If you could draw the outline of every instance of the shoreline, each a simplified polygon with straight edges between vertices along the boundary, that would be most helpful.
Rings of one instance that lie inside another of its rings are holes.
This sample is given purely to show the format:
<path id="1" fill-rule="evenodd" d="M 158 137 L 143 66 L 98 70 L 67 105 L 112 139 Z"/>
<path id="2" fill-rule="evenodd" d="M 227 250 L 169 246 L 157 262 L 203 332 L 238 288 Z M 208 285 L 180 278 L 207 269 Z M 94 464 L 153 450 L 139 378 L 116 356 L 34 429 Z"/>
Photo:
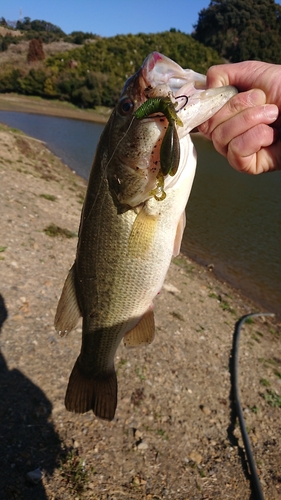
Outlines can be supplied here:
<path id="1" fill-rule="evenodd" d="M 111 113 L 111 109 L 102 108 L 101 112 L 93 110 L 83 110 L 72 105 L 70 103 L 57 101 L 52 100 L 48 101 L 39 97 L 24 96 L 10 93 L 12 94 L 0 94 L 0 111 L 11 111 L 29 113 L 41 115 L 54 116 L 64 118 L 70 118 L 85 121 L 89 121 L 102 124 L 106 123 Z"/>

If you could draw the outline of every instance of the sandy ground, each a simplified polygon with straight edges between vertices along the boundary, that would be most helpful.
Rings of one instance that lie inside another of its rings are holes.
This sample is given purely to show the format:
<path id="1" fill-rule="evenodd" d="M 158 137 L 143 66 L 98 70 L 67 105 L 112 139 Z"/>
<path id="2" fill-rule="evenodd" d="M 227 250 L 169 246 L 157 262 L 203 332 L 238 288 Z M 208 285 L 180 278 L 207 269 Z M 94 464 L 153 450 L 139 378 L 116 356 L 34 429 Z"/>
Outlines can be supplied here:
<path id="1" fill-rule="evenodd" d="M 2 499 L 47 500 L 73 499 L 112 500 L 166 499 L 177 500 L 215 499 L 220 500 L 253 498 L 239 429 L 235 422 L 230 399 L 230 378 L 229 367 L 234 327 L 238 317 L 258 309 L 255 305 L 239 295 L 226 284 L 217 281 L 211 272 L 182 256 L 172 262 L 162 293 L 155 299 L 156 339 L 150 347 L 131 350 L 120 345 L 116 358 L 119 388 L 119 400 L 115 419 L 110 423 L 99 420 L 90 412 L 83 415 L 71 414 L 64 409 L 64 396 L 69 374 L 80 348 L 81 324 L 63 340 L 56 335 L 53 324 L 56 306 L 66 274 L 74 259 L 80 213 L 86 184 L 52 155 L 42 143 L 1 126 L 0 131 L 0 294 L 1 353 L 0 358 L 0 490 Z M 240 350 L 240 387 L 245 418 L 265 496 L 267 500 L 281 499 L 281 325 L 272 319 L 258 318 L 243 326 Z M 44 473 L 37 485 L 27 480 L 27 474 L 39 468 Z"/>

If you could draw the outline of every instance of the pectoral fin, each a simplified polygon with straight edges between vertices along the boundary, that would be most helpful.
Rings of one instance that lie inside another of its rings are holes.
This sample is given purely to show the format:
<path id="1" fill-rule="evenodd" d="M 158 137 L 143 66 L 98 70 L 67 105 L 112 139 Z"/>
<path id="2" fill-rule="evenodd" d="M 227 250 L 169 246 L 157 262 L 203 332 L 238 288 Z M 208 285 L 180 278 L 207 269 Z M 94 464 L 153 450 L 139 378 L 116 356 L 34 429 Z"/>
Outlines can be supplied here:
<path id="1" fill-rule="evenodd" d="M 81 315 L 81 312 L 77 300 L 74 279 L 74 264 L 69 272 L 65 282 L 59 302 L 57 308 L 54 325 L 56 329 L 60 334 L 62 336 L 66 335 L 69 332 L 75 327 Z"/>
<path id="2" fill-rule="evenodd" d="M 175 239 L 174 243 L 173 256 L 175 257 L 180 254 L 180 249 L 184 231 L 186 223 L 186 218 L 185 211 L 184 211 L 181 216 L 177 227 Z"/>
<path id="3" fill-rule="evenodd" d="M 152 309 L 149 309 L 144 315 L 136 326 L 130 331 L 125 334 L 123 341 L 126 347 L 135 347 L 141 345 L 146 345 L 150 344 L 153 340 L 155 335 L 155 329 L 154 314 Z"/>
<path id="4" fill-rule="evenodd" d="M 159 216 L 157 215 L 152 215 L 147 213 L 145 207 L 143 207 L 135 219 L 129 239 L 128 246 L 128 251 L 131 256 L 143 258 L 146 257 L 147 253 L 150 249 L 154 240 Z"/>

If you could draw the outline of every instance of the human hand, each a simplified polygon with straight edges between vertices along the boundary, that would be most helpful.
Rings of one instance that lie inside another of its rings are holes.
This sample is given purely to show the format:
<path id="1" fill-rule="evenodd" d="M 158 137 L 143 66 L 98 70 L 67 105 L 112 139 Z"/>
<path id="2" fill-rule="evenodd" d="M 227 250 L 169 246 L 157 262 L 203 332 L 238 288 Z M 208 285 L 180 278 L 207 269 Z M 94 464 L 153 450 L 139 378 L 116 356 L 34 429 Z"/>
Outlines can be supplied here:
<path id="1" fill-rule="evenodd" d="M 257 61 L 246 61 L 240 63 L 220 65 L 211 67 L 207 73 L 207 84 L 208 88 L 226 85 L 233 85 L 238 88 L 239 93 L 233 97 L 211 118 L 198 127 L 205 136 L 212 140 L 217 151 L 226 157 L 231 166 L 238 171 L 256 174 L 281 169 L 281 144 L 279 133 L 281 122 L 279 115 L 281 108 L 281 65 L 275 65 Z"/>

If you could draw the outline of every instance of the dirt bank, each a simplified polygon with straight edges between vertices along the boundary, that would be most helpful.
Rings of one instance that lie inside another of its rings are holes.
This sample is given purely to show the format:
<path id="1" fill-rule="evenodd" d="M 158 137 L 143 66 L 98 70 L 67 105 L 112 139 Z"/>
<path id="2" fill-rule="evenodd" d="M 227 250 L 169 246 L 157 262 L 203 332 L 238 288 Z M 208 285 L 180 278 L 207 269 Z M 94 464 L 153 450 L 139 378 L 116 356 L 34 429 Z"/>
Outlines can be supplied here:
<path id="1" fill-rule="evenodd" d="M 110 423 L 100 421 L 90 413 L 79 415 L 68 413 L 63 404 L 68 377 L 80 346 L 81 325 L 66 338 L 60 339 L 53 329 L 53 317 L 66 274 L 74 258 L 80 214 L 86 184 L 50 153 L 42 143 L 1 126 L 0 133 L 0 260 L 0 320 L 1 324 L 0 387 L 0 489 L 2 499 L 55 500 L 82 498 L 96 500 L 137 500 L 141 499 L 204 500 L 249 499 L 251 493 L 239 430 L 231 419 L 229 362 L 234 324 L 239 317 L 256 309 L 255 305 L 215 279 L 211 272 L 181 256 L 172 263 L 163 291 L 155 300 L 156 338 L 151 346 L 130 351 L 120 346 L 116 359 L 119 387 L 119 400 L 115 420 Z M 281 499 L 281 327 L 273 321 L 263 318 L 247 323 L 243 329 L 240 352 L 240 383 L 245 417 L 265 495 L 268 500 Z M 44 478 L 32 486 L 26 480 L 26 474 L 38 468 L 44 472 Z"/>
<path id="2" fill-rule="evenodd" d="M 53 100 L 48 101 L 48 100 L 37 97 L 30 97 L 11 93 L 9 94 L 0 94 L 0 110 L 5 111 L 12 111 L 39 114 L 84 120 L 85 121 L 92 121 L 98 123 L 106 123 L 111 112 L 110 108 L 100 107 L 94 110 L 85 110 L 76 107 L 70 103 Z"/>

